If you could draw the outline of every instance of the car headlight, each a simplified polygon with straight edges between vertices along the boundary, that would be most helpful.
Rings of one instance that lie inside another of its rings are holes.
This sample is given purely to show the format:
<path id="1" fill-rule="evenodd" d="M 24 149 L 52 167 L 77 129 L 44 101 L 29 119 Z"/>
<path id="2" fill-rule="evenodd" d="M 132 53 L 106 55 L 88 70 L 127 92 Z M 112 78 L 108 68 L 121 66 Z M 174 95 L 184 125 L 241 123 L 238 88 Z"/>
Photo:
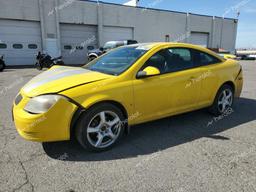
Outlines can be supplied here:
<path id="1" fill-rule="evenodd" d="M 31 99 L 29 101 L 24 108 L 25 111 L 36 114 L 39 114 L 47 112 L 50 108 L 56 104 L 58 100 L 62 98 L 65 99 L 65 97 L 58 95 L 41 95 L 43 96 L 38 96 Z"/>

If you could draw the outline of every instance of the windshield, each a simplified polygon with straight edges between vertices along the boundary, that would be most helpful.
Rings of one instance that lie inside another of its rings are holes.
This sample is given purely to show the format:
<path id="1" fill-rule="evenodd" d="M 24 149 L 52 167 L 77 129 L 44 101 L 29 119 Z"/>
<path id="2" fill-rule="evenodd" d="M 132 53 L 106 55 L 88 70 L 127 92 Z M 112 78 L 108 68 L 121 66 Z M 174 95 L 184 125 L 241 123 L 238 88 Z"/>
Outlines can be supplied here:
<path id="1" fill-rule="evenodd" d="M 118 75 L 127 70 L 136 61 L 143 55 L 147 52 L 147 50 L 138 46 L 134 46 L 130 47 L 123 47 L 116 49 L 97 59 L 96 59 L 84 66 L 84 68 L 91 70 L 113 75 Z"/>

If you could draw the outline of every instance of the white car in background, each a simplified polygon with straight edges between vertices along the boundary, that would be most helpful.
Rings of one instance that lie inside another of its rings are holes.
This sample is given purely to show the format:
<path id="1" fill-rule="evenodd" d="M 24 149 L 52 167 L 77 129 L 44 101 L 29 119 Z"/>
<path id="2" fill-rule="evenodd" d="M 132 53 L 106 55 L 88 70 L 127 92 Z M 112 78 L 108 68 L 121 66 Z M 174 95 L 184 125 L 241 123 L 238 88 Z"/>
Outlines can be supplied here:
<path id="1" fill-rule="evenodd" d="M 252 55 L 248 55 L 248 58 L 251 60 L 256 60 L 256 55 L 250 54 Z"/>

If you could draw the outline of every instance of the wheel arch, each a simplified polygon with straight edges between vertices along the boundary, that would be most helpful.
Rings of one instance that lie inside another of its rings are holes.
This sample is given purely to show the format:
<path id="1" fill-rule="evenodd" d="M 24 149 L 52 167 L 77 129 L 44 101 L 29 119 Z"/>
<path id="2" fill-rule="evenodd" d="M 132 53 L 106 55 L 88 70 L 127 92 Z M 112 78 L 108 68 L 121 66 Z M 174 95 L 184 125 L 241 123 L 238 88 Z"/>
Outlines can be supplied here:
<path id="1" fill-rule="evenodd" d="M 97 58 L 99 56 L 95 53 L 91 53 L 87 56 L 90 58 L 93 57 Z"/>
<path id="2" fill-rule="evenodd" d="M 221 84 L 215 92 L 215 94 L 214 94 L 212 99 L 211 106 L 213 104 L 216 97 L 218 93 L 222 86 L 223 87 L 224 85 L 228 85 L 231 86 L 234 92 L 235 95 L 235 89 L 236 91 L 235 84 L 235 83 L 229 80 L 230 81 L 226 81 Z"/>
<path id="3" fill-rule="evenodd" d="M 86 108 L 79 107 L 74 114 L 71 121 L 70 128 L 70 138 L 74 139 L 75 137 L 75 131 L 76 125 L 79 120 L 80 117 L 89 109 L 98 105 L 105 104 L 111 104 L 119 108 L 122 112 L 126 120 L 128 119 L 128 115 L 127 111 L 123 105 L 119 102 L 112 100 L 105 100 L 101 101 L 94 103 Z M 127 123 L 125 123 L 125 133 L 128 134 L 129 132 L 129 127 Z"/>
<path id="4" fill-rule="evenodd" d="M 235 83 L 231 81 L 227 81 L 223 83 L 219 88 L 219 90 L 222 86 L 227 85 L 229 85 L 233 90 L 235 94 L 236 89 L 235 84 Z"/>

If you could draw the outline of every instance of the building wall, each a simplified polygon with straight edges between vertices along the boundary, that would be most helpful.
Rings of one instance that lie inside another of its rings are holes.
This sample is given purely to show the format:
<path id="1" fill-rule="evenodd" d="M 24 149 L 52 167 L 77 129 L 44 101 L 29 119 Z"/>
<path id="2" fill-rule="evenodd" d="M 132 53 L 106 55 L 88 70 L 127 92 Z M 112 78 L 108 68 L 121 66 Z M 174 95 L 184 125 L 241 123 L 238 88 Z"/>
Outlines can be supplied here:
<path id="1" fill-rule="evenodd" d="M 132 27 L 134 32 L 133 37 L 139 42 L 146 42 L 165 41 L 168 34 L 171 41 L 177 41 L 190 42 L 189 37 L 191 32 L 207 33 L 209 36 L 209 41 L 208 46 L 215 48 L 219 47 L 230 50 L 234 50 L 236 38 L 237 24 L 234 19 L 224 19 L 216 17 L 205 16 L 152 9 L 147 9 L 116 5 L 105 3 L 98 3 L 86 1 L 64 0 L 14 0 L 10 1 L 0 0 L 0 19 L 24 20 L 29 21 L 40 21 L 42 37 L 42 48 L 54 54 L 60 54 L 61 47 L 60 32 L 60 24 L 97 25 L 97 38 L 98 46 L 102 46 L 105 41 L 103 36 L 104 26 L 128 27 Z"/>
<path id="2" fill-rule="evenodd" d="M 10 1 L 0 0 L 0 19 L 9 19 L 26 20 L 39 21 L 39 15 L 38 0 L 12 0 Z"/>

